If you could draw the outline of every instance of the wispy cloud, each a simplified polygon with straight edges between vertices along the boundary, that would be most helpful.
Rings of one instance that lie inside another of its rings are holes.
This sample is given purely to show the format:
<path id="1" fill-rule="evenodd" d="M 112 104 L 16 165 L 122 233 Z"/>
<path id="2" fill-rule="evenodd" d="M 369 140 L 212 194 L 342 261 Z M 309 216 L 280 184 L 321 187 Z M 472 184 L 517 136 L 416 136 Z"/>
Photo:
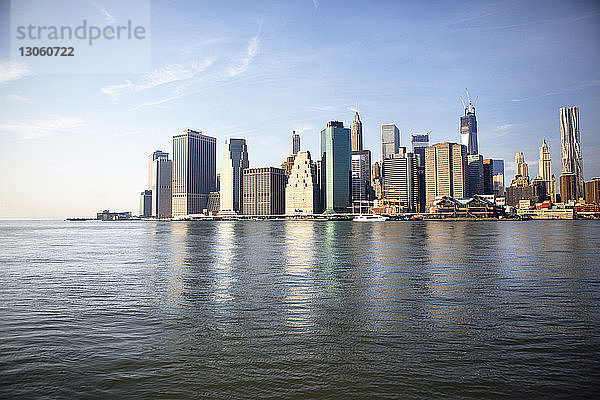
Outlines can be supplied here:
<path id="1" fill-rule="evenodd" d="M 46 117 L 47 118 L 27 121 L 13 122 L 6 122 L 0 123 L 0 131 L 12 133 L 23 139 L 30 140 L 44 137 L 59 133 L 70 132 L 78 129 L 83 126 L 84 121 L 81 119 L 50 114 Z"/>
<path id="2" fill-rule="evenodd" d="M 326 106 L 312 106 L 308 107 L 309 110 L 316 111 L 329 111 L 333 109 L 333 106 L 329 105 L 324 105 Z"/>
<path id="3" fill-rule="evenodd" d="M 511 102 L 521 102 L 545 97 L 550 96 L 558 95 L 587 88 L 600 86 L 600 80 L 594 80 L 586 82 L 580 84 L 569 87 L 554 90 L 538 95 L 520 98 L 511 99 Z"/>
<path id="4" fill-rule="evenodd" d="M 32 74 L 29 68 L 26 64 L 22 63 L 15 62 L 8 60 L 2 60 L 0 63 L 0 83 L 2 83 L 13 80 L 20 79 L 24 77 Z"/>
<path id="5" fill-rule="evenodd" d="M 313 3 L 315 10 L 318 9 L 319 5 L 319 0 L 313 0 Z"/>
<path id="6" fill-rule="evenodd" d="M 258 34 L 249 40 L 246 53 L 237 63 L 237 64 L 229 67 L 226 72 L 225 76 L 228 78 L 234 77 L 238 75 L 247 71 L 250 65 L 256 56 L 257 55 L 259 42 L 258 39 Z"/>
<path id="7" fill-rule="evenodd" d="M 12 95 L 7 95 L 6 98 L 9 102 L 14 103 L 31 103 L 32 101 L 30 98 L 16 94 L 10 94 Z"/>
<path id="8" fill-rule="evenodd" d="M 102 88 L 101 91 L 112 99 L 115 100 L 124 95 L 132 93 L 155 88 L 164 85 L 173 84 L 191 79 L 214 63 L 215 58 L 209 58 L 199 62 L 193 62 L 187 65 L 177 64 L 169 64 L 143 75 L 139 83 L 134 84 L 133 82 L 128 80 L 121 84 L 109 85 Z"/>
<path id="9" fill-rule="evenodd" d="M 498 132 L 505 132 L 517 126 L 518 125 L 513 123 L 509 123 L 507 124 L 496 126 L 494 130 Z"/>

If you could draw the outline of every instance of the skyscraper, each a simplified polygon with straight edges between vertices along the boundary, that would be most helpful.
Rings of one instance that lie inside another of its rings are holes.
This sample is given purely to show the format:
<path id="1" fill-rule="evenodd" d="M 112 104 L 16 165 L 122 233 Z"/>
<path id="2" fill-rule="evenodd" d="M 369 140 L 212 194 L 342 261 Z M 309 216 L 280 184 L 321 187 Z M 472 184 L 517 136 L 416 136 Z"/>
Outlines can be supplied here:
<path id="1" fill-rule="evenodd" d="M 243 183 L 242 188 L 243 192 L 242 209 L 243 213 L 249 215 L 272 215 L 283 214 L 285 211 L 285 190 L 287 177 L 283 169 L 271 167 L 264 167 L 260 168 L 248 168 L 243 171 Z"/>
<path id="2" fill-rule="evenodd" d="M 363 140 L 362 136 L 363 132 L 363 125 L 360 119 L 358 112 L 356 111 L 353 121 L 351 125 L 351 143 L 352 151 L 354 152 L 363 150 Z"/>
<path id="3" fill-rule="evenodd" d="M 520 176 L 525 179 L 529 179 L 528 166 L 524 159 L 524 155 L 522 152 L 518 152 L 515 156 L 515 165 L 516 171 L 515 175 Z"/>
<path id="4" fill-rule="evenodd" d="M 578 107 L 561 107 L 559 111 L 560 117 L 561 145 L 561 164 L 562 174 L 574 174 L 576 178 L 576 198 L 582 197 L 584 193 L 584 188 L 583 161 L 580 140 L 579 112 Z"/>
<path id="5" fill-rule="evenodd" d="M 415 212 L 418 208 L 419 197 L 418 176 L 418 157 L 414 153 L 406 152 L 404 147 L 401 147 L 399 153 L 382 161 L 383 179 L 383 198 L 385 211 L 392 214 L 403 212 Z"/>
<path id="6" fill-rule="evenodd" d="M 460 116 L 459 130 L 461 139 L 461 143 L 467 147 L 467 154 L 471 155 L 474 154 L 478 154 L 477 122 L 475 111 L 475 107 L 469 99 L 468 105 L 464 110 L 464 116 Z"/>
<path id="7" fill-rule="evenodd" d="M 225 146 L 224 150 L 220 175 L 220 213 L 240 213 L 242 210 L 242 203 L 243 171 L 249 167 L 249 162 L 246 142 L 245 139 L 240 139 L 230 138 L 225 141 Z"/>
<path id="8" fill-rule="evenodd" d="M 152 191 L 150 190 L 145 190 L 141 192 L 140 201 L 140 217 L 150 217 L 152 213 Z"/>
<path id="9" fill-rule="evenodd" d="M 505 184 L 504 179 L 504 161 L 495 159 L 483 159 L 484 179 L 484 194 L 493 194 L 497 196 L 504 196 L 504 188 Z"/>
<path id="10" fill-rule="evenodd" d="M 199 131 L 188 129 L 182 133 L 173 137 L 173 178 L 172 183 L 173 187 L 172 208 L 174 216 L 202 213 L 207 205 L 209 193 L 215 189 L 216 169 L 216 138 L 204 135 Z"/>
<path id="11" fill-rule="evenodd" d="M 437 196 L 447 195 L 456 198 L 464 198 L 466 193 L 467 149 L 465 145 L 454 143 L 439 143 L 426 148 L 425 157 L 426 195 L 426 203 L 427 207 L 431 206 Z"/>
<path id="12" fill-rule="evenodd" d="M 382 160 L 390 157 L 398 153 L 400 145 L 400 132 L 395 124 L 383 124 L 381 130 L 382 128 Z"/>
<path id="13" fill-rule="evenodd" d="M 157 150 L 149 156 L 149 188 L 152 197 L 151 204 L 151 216 L 158 218 L 170 218 L 172 215 L 172 161 L 168 159 L 168 153 Z"/>
<path id="14" fill-rule="evenodd" d="M 467 167 L 466 196 L 469 197 L 479 194 L 479 195 L 484 194 L 484 179 L 483 160 L 483 156 L 479 154 L 468 154 L 467 157 Z"/>
<path id="15" fill-rule="evenodd" d="M 296 155 L 300 150 L 300 135 L 296 134 L 296 132 L 294 131 L 292 132 L 291 143 L 291 153 L 292 155 Z"/>
<path id="16" fill-rule="evenodd" d="M 425 165 L 425 148 L 429 146 L 429 133 L 424 134 L 412 134 L 411 137 L 412 152 L 420 156 L 419 164 L 423 166 Z"/>
<path id="17" fill-rule="evenodd" d="M 544 183 L 546 187 L 546 192 L 554 201 L 556 192 L 556 185 L 554 175 L 552 174 L 551 161 L 550 149 L 545 140 L 540 148 L 539 171 L 539 177 Z"/>
<path id="18" fill-rule="evenodd" d="M 285 202 L 286 214 L 315 214 L 320 212 L 320 189 L 318 183 L 317 171 L 316 164 L 312 162 L 310 152 L 306 151 L 301 151 L 296 155 L 291 173 L 288 177 L 288 180 L 285 191 Z"/>
<path id="19" fill-rule="evenodd" d="M 352 170 L 352 202 L 353 208 L 356 206 L 362 207 L 369 199 L 371 190 L 370 191 L 371 171 L 371 154 L 369 150 L 364 150 L 360 151 L 353 151 L 351 156 Z"/>
<path id="20" fill-rule="evenodd" d="M 344 128 L 342 122 L 334 121 L 330 121 L 325 129 L 321 131 L 322 178 L 321 182 L 323 203 L 324 211 L 328 213 L 341 212 L 347 212 L 350 206 L 351 196 L 351 154 L 350 129 Z"/>

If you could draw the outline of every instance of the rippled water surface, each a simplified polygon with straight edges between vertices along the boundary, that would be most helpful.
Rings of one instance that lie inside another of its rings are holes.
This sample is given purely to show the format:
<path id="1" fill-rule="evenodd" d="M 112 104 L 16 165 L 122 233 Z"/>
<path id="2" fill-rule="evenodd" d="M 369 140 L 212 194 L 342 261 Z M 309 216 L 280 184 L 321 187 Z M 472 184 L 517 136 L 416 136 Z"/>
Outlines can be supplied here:
<path id="1" fill-rule="evenodd" d="M 402 222 L 368 223 L 293 221 L 199 222 L 118 222 L 0 221 L 0 398 L 241 398 L 551 398 L 592 397 L 600 385 L 600 223 L 581 221 L 477 222 Z"/>

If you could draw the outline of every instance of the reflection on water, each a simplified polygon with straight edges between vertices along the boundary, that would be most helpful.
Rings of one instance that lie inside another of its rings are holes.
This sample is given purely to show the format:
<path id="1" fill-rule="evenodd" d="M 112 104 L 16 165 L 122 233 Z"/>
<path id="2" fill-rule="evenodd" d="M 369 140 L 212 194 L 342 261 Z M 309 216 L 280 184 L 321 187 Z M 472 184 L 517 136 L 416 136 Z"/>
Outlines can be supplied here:
<path id="1" fill-rule="evenodd" d="M 56 396 L 61 397 L 156 397 L 252 397 L 345 398 L 349 397 L 458 398 L 591 397 L 600 377 L 600 267 L 597 254 L 600 243 L 600 224 L 583 221 L 480 222 L 402 222 L 368 223 L 300 221 L 162 222 L 85 223 L 1 221 L 0 230 L 0 396 L 4 398 Z"/>

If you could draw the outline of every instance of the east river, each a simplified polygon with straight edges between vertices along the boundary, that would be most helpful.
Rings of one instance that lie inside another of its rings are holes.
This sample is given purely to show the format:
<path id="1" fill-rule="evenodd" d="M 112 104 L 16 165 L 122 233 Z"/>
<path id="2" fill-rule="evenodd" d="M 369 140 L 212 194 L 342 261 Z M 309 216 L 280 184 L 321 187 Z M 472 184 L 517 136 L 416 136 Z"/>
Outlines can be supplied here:
<path id="1" fill-rule="evenodd" d="M 118 222 L 0 221 L 0 398 L 301 398 L 392 398 L 505 399 L 592 398 L 600 389 L 600 223 L 594 221 L 382 222 L 264 221 L 194 222 Z"/>

